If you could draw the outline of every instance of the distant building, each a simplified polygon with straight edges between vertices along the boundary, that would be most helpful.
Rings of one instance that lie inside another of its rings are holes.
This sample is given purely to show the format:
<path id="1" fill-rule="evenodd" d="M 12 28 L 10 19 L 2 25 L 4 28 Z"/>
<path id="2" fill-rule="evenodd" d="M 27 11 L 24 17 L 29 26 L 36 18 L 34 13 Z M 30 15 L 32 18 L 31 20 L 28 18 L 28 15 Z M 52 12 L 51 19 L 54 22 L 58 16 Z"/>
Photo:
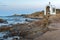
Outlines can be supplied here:
<path id="1" fill-rule="evenodd" d="M 44 14 L 45 15 L 49 14 L 52 15 L 56 15 L 56 9 L 54 5 L 51 5 L 50 1 L 49 4 L 45 7 Z"/>

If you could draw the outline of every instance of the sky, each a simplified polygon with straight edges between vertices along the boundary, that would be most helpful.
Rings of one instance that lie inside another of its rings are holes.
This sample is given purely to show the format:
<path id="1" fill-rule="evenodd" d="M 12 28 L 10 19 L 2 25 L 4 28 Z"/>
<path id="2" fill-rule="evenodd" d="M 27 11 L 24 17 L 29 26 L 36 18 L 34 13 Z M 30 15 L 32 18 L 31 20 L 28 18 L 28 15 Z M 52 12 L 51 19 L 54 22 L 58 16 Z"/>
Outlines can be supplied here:
<path id="1" fill-rule="evenodd" d="M 60 8 L 60 4 L 59 6 L 60 2 L 59 0 L 0 0 L 0 16 L 6 16 L 16 14 L 30 14 L 35 12 L 44 10 L 44 8 L 47 4 L 48 5 L 49 2 L 51 2 L 51 4 L 56 6 L 56 8 Z"/>

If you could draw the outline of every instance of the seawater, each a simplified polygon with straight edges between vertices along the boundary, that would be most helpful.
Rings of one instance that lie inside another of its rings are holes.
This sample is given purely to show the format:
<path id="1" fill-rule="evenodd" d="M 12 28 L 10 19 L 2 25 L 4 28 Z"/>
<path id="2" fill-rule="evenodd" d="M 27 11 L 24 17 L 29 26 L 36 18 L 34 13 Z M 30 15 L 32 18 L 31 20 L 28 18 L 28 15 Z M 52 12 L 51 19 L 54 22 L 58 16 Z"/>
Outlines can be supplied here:
<path id="1" fill-rule="evenodd" d="M 30 20 L 34 20 L 36 19 L 25 18 L 21 16 L 9 17 L 4 16 L 0 16 L 0 18 L 5 19 L 3 20 L 7 20 L 8 23 L 0 23 L 0 26 L 3 25 L 15 24 L 20 23 L 24 23 L 28 21 L 24 21 L 27 19 Z"/>

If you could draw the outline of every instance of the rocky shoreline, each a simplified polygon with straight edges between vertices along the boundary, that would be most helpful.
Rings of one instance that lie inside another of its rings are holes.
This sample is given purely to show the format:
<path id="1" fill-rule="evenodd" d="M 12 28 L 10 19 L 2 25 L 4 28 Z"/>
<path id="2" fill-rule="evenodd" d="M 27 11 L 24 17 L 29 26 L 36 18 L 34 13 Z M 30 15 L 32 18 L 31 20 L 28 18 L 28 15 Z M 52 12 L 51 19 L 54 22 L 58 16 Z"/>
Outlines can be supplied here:
<path id="1" fill-rule="evenodd" d="M 49 30 L 47 29 L 49 28 L 44 27 L 45 21 L 44 23 L 44 19 L 43 21 L 41 20 L 37 21 L 35 21 L 28 23 L 20 24 L 16 24 L 9 27 L 0 27 L 0 32 L 3 32 L 8 31 L 7 35 L 4 35 L 3 38 L 5 38 L 17 36 L 21 37 L 20 40 L 31 40 L 35 39 L 35 38 L 40 36 Z"/>
<path id="2" fill-rule="evenodd" d="M 60 17 L 59 16 L 57 17 L 56 16 L 52 16 L 50 17 L 49 21 L 46 20 L 44 19 L 38 20 L 38 21 L 33 21 L 28 23 L 23 23 L 23 24 L 20 24 L 18 23 L 18 24 L 15 24 L 10 26 L 7 26 L 7 27 L 0 27 L 0 32 L 7 32 L 6 35 L 3 36 L 4 39 L 7 39 L 7 38 L 12 37 L 13 39 L 12 40 L 36 40 L 36 38 L 39 38 L 40 37 L 41 38 L 41 36 L 43 36 L 43 34 L 45 34 L 46 32 L 54 30 L 56 29 L 54 25 L 54 28 L 50 26 L 52 25 L 52 23 L 55 25 L 54 23 L 60 23 L 59 19 Z M 48 25 L 47 25 L 47 22 L 48 22 Z M 15 36 L 18 36 L 18 37 L 15 37 Z M 54 20 L 55 19 L 55 20 Z M 57 20 L 58 20 L 58 21 Z M 50 24 L 51 24 L 51 25 Z M 13 37 L 14 37 L 14 38 Z M 39 40 L 40 40 L 40 39 Z"/>

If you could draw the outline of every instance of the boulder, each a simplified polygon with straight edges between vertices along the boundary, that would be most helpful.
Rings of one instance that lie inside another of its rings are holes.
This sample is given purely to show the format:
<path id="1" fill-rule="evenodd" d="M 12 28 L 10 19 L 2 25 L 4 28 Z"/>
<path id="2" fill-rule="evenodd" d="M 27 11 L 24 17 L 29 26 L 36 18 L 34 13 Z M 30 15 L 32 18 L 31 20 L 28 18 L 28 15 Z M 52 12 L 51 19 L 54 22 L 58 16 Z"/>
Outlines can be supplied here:
<path id="1" fill-rule="evenodd" d="M 8 23 L 7 20 L 1 19 L 0 18 L 0 23 Z"/>

